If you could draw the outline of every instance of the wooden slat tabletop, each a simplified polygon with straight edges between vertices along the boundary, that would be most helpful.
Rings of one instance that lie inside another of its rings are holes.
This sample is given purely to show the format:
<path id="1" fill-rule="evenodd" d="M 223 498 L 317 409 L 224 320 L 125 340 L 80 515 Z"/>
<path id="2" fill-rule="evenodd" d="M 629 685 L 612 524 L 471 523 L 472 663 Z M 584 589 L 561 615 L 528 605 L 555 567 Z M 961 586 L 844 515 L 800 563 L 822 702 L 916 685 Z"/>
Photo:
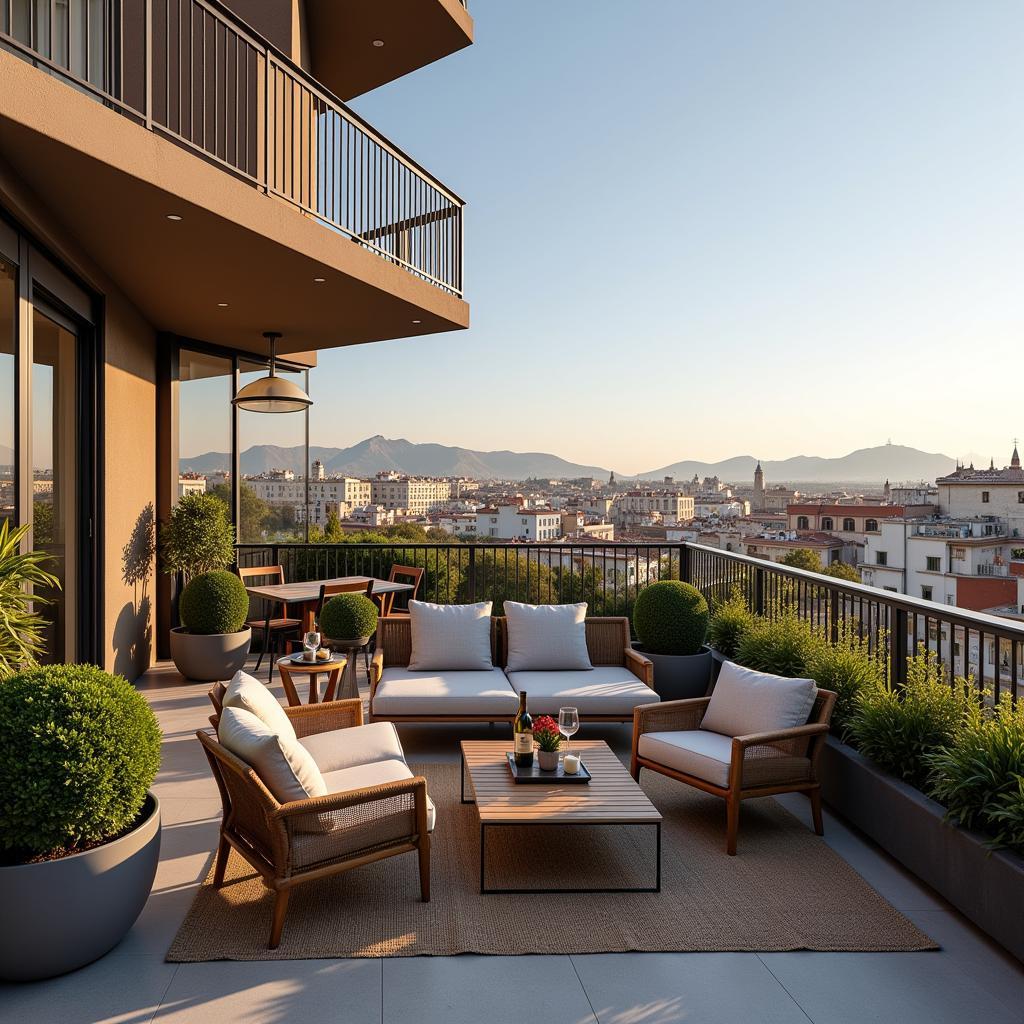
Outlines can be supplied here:
<path id="1" fill-rule="evenodd" d="M 462 741 L 461 746 L 466 765 L 467 789 L 472 791 L 482 824 L 523 824 L 531 822 L 654 823 L 661 820 L 661 815 L 606 743 L 598 740 L 572 742 L 573 752 L 579 754 L 594 778 L 587 784 L 518 784 L 513 781 L 505 757 L 511 746 L 507 740 Z"/>
<path id="2" fill-rule="evenodd" d="M 288 603 L 306 603 L 318 601 L 321 584 L 361 583 L 366 584 L 371 580 L 367 576 L 349 576 L 320 580 L 258 586 L 246 586 L 248 593 L 253 596 Z M 406 583 L 394 582 L 374 579 L 372 594 L 398 593 L 413 590 L 413 585 Z"/>

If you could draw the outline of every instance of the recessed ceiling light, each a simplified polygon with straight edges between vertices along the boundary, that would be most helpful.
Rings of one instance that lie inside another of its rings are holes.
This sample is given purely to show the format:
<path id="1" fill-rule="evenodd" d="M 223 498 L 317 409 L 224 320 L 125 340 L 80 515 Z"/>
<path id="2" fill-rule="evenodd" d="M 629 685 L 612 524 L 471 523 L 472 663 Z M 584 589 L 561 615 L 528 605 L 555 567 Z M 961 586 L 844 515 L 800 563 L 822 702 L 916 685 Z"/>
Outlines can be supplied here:
<path id="1" fill-rule="evenodd" d="M 411 321 L 414 324 L 421 324 L 423 320 L 415 319 Z"/>
<path id="2" fill-rule="evenodd" d="M 314 283 L 324 283 L 326 279 L 322 277 L 316 277 L 313 279 Z"/>
<path id="3" fill-rule="evenodd" d="M 384 40 L 380 39 L 372 39 L 372 45 L 377 48 L 381 48 L 385 45 Z"/>
<path id="4" fill-rule="evenodd" d="M 183 219 L 181 215 L 173 214 L 169 214 L 165 216 L 167 220 L 178 222 L 182 221 Z"/>
<path id="5" fill-rule="evenodd" d="M 219 308 L 224 308 L 228 307 L 229 304 L 226 302 L 218 302 L 217 304 Z"/>

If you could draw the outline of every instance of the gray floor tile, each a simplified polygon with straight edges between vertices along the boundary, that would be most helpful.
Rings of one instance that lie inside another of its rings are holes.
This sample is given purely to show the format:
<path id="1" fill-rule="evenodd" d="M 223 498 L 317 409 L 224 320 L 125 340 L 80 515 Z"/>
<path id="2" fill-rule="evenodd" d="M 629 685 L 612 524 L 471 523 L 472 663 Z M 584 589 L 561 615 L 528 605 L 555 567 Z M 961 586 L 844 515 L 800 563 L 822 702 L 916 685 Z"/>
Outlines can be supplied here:
<path id="1" fill-rule="evenodd" d="M 240 963 L 226 962 L 180 965 L 155 1017 L 156 1024 L 283 1024 L 290 1021 L 306 1024 L 381 1024 L 381 962 L 373 959 L 352 959 Z"/>
<path id="2" fill-rule="evenodd" d="M 725 954 L 629 953 L 571 957 L 600 1024 L 685 1024 L 808 1024 L 806 1016 L 755 954 Z"/>
<path id="3" fill-rule="evenodd" d="M 1020 1024 L 1021 1014 L 1012 1012 L 969 975 L 956 970 L 949 955 L 941 953 L 782 953 L 760 954 L 760 958 L 815 1024 L 964 1024 L 975 1021 L 991 1024 Z"/>
<path id="4" fill-rule="evenodd" d="M 26 1024 L 150 1024 L 178 966 L 162 963 L 162 957 L 135 957 L 130 960 L 108 957 L 62 977 L 40 982 L 16 984 L 0 984 L 0 1020 Z"/>
<path id="5" fill-rule="evenodd" d="M 481 1024 L 521 1024 L 526 1020 L 541 1020 L 566 1024 L 597 1024 L 569 957 L 539 956 L 496 957 L 460 956 L 443 958 L 427 957 L 389 959 L 383 962 L 384 995 L 383 1024 Z"/>

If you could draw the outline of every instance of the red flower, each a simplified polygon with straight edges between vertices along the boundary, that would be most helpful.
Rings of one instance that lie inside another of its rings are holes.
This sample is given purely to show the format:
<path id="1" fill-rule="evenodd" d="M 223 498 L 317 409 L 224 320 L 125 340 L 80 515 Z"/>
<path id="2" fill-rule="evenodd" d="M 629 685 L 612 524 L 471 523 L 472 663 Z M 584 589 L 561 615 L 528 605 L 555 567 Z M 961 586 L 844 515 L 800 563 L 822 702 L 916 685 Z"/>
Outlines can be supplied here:
<path id="1" fill-rule="evenodd" d="M 559 734 L 559 730 L 557 722 L 550 716 L 541 716 L 534 722 L 533 731 L 535 736 L 539 733 L 550 733 Z"/>

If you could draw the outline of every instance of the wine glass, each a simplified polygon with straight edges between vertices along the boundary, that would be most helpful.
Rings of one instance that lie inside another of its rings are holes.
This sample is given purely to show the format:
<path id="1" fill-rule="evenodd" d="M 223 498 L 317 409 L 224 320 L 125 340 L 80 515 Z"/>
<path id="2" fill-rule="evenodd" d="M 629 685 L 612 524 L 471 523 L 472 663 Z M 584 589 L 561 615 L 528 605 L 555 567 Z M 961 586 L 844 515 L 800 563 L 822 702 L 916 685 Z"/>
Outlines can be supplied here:
<path id="1" fill-rule="evenodd" d="M 560 732 L 567 737 L 567 753 L 571 753 L 571 738 L 580 728 L 578 709 L 575 707 L 560 707 L 559 712 L 558 723 Z"/>
<path id="2" fill-rule="evenodd" d="M 309 661 L 315 661 L 319 649 L 321 644 L 321 634 L 316 628 L 305 633 L 303 638 L 304 656 L 304 660 Z"/>

